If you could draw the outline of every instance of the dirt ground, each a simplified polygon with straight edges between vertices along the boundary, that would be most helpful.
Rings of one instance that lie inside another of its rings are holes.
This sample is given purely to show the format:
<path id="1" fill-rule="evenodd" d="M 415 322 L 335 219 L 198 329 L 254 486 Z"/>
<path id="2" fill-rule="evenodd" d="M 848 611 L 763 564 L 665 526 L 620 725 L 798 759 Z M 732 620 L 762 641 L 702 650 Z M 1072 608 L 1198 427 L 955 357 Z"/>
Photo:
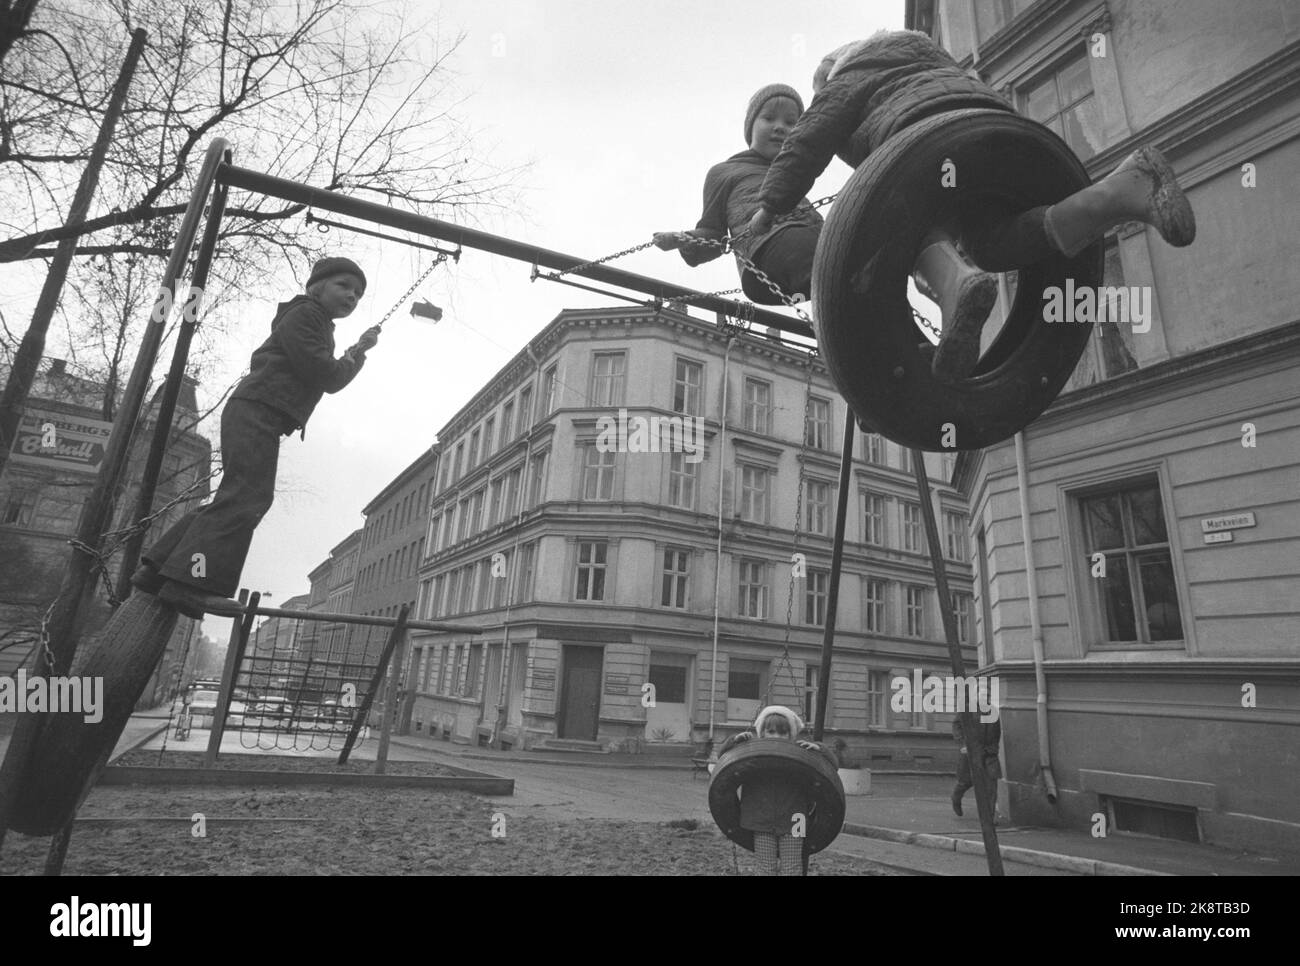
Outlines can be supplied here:
<path id="1" fill-rule="evenodd" d="M 101 786 L 87 798 L 74 831 L 63 872 L 68 875 L 400 875 L 441 874 L 508 875 L 727 875 L 752 873 L 752 855 L 734 847 L 709 825 L 583 819 L 566 822 L 511 803 L 509 798 L 486 798 L 467 793 L 396 789 L 211 788 L 190 786 Z M 40 874 L 49 840 L 10 833 L 0 854 L 0 875 Z M 891 874 L 848 856 L 824 853 L 813 857 L 810 872 L 815 875 Z M 195 812 L 205 815 L 205 835 L 195 836 Z"/>

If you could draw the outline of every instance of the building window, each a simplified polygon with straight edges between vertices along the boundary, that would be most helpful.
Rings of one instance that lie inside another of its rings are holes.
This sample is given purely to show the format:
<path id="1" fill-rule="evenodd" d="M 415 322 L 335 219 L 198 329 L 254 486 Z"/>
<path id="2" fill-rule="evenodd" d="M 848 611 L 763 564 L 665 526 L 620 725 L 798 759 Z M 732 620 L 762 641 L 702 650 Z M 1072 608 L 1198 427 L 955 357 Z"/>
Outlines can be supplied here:
<path id="1" fill-rule="evenodd" d="M 484 460 L 495 451 L 494 446 L 496 439 L 496 434 L 495 430 L 496 426 L 495 415 L 487 419 L 484 426 L 483 437 L 483 451 L 482 456 Z"/>
<path id="2" fill-rule="evenodd" d="M 612 451 L 602 451 L 596 444 L 588 444 L 584 447 L 581 498 L 590 501 L 613 499 L 613 492 L 616 454 Z"/>
<path id="3" fill-rule="evenodd" d="M 831 405 L 829 400 L 813 397 L 808 401 L 808 412 L 805 429 L 805 442 L 809 447 L 817 449 L 828 449 L 830 445 L 830 415 Z"/>
<path id="4" fill-rule="evenodd" d="M 455 452 L 453 482 L 463 476 L 464 468 L 465 442 L 462 440 L 457 446 Z M 385 514 L 385 523 L 389 514 Z"/>
<path id="5" fill-rule="evenodd" d="M 490 485 L 490 495 L 487 526 L 492 527 L 501 521 L 501 506 L 505 483 L 504 478 L 499 476 Z"/>
<path id="6" fill-rule="evenodd" d="M 751 618 L 764 619 L 767 614 L 768 589 L 766 579 L 766 565 L 763 561 L 751 559 L 741 559 L 739 563 L 739 599 L 738 616 Z"/>
<path id="7" fill-rule="evenodd" d="M 459 609 L 460 614 L 467 613 L 472 609 L 474 600 L 475 568 L 472 564 L 461 568 L 461 579 Z"/>
<path id="8" fill-rule="evenodd" d="M 535 507 L 541 503 L 545 488 L 547 454 L 543 452 L 533 456 L 530 468 L 528 503 L 529 507 Z"/>
<path id="9" fill-rule="evenodd" d="M 886 597 L 887 589 L 885 581 L 874 578 L 865 578 L 864 583 L 863 614 L 864 630 L 872 633 L 883 634 L 887 632 L 886 617 Z"/>
<path id="10" fill-rule="evenodd" d="M 544 371 L 542 381 L 542 392 L 541 401 L 543 409 L 541 414 L 543 417 L 548 416 L 554 411 L 557 380 L 557 366 L 553 364 Z"/>
<path id="11" fill-rule="evenodd" d="M 427 616 L 434 619 L 442 617 L 444 613 L 444 602 L 443 597 L 446 581 L 446 575 L 439 575 L 434 578 Z"/>
<path id="12" fill-rule="evenodd" d="M 523 435 L 531 428 L 532 422 L 531 406 L 532 402 L 532 385 L 523 388 L 520 393 L 519 399 L 518 422 L 515 436 Z"/>
<path id="13" fill-rule="evenodd" d="M 810 480 L 806 483 L 805 508 L 805 528 L 807 532 L 817 534 L 829 534 L 831 491 L 831 485 L 825 482 Z"/>
<path id="14" fill-rule="evenodd" d="M 740 511 L 741 519 L 749 522 L 765 524 L 769 522 L 769 509 L 770 471 L 763 467 L 741 464 L 741 488 Z"/>
<path id="15" fill-rule="evenodd" d="M 685 453 L 671 453 L 670 457 L 669 474 L 669 489 L 668 502 L 670 506 L 694 511 L 696 505 L 696 496 L 698 485 L 700 463 L 688 460 Z"/>
<path id="16" fill-rule="evenodd" d="M 803 714 L 804 720 L 810 728 L 814 725 L 817 712 L 817 704 L 820 691 L 820 665 L 816 664 L 805 664 L 803 700 Z M 828 727 L 830 723 L 829 707 L 825 718 Z"/>
<path id="17" fill-rule="evenodd" d="M 36 507 L 39 499 L 36 491 L 27 489 L 15 489 L 10 492 L 6 499 L 3 516 L 0 521 L 3 525 L 7 525 L 26 528 L 30 526 L 35 515 Z"/>
<path id="18" fill-rule="evenodd" d="M 827 595 L 829 584 L 829 572 L 821 570 L 807 570 L 805 581 L 805 623 L 814 626 L 824 626 L 826 618 Z"/>
<path id="19" fill-rule="evenodd" d="M 913 637 L 925 637 L 924 611 L 925 597 L 927 591 L 924 587 L 910 585 L 906 587 L 905 604 L 906 634 Z"/>
<path id="20" fill-rule="evenodd" d="M 480 668 L 482 661 L 483 646 L 479 643 L 469 647 L 469 654 L 465 685 L 462 696 L 474 698 L 478 696 L 480 677 Z"/>
<path id="21" fill-rule="evenodd" d="M 688 664 L 669 664 L 655 662 L 675 659 L 676 655 L 652 653 L 648 676 L 648 681 L 653 685 L 656 704 L 686 704 L 687 698 Z"/>
<path id="22" fill-rule="evenodd" d="M 1018 105 L 1020 112 L 1048 127 L 1061 136 L 1080 159 L 1086 161 L 1103 148 L 1100 119 L 1091 79 L 1091 70 L 1086 49 L 1080 49 L 1076 56 L 1018 92 Z"/>
<path id="23" fill-rule="evenodd" d="M 502 418 L 498 443 L 498 449 L 503 448 L 511 437 L 511 434 L 514 428 L 514 403 L 512 399 L 503 406 Z"/>
<path id="24" fill-rule="evenodd" d="M 503 515 L 503 520 L 514 516 L 518 511 L 520 484 L 522 476 L 522 467 L 517 467 L 506 474 L 504 504 L 502 509 Z"/>
<path id="25" fill-rule="evenodd" d="M 471 496 L 471 508 L 470 535 L 476 534 L 482 530 L 482 517 L 485 499 L 485 487 L 479 489 Z"/>
<path id="26" fill-rule="evenodd" d="M 951 485 L 957 457 L 955 452 L 942 452 L 940 458 L 940 463 L 941 481 Z"/>
<path id="27" fill-rule="evenodd" d="M 752 723 L 762 705 L 762 701 L 766 688 L 769 666 L 767 662 L 749 660 L 733 659 L 729 662 L 727 690 L 727 720 L 732 721 L 740 721 Z"/>
<path id="28" fill-rule="evenodd" d="M 862 493 L 863 505 L 863 542 L 875 546 L 885 546 L 885 497 L 879 494 L 871 493 Z"/>
<path id="29" fill-rule="evenodd" d="M 972 599 L 970 595 L 963 593 L 952 593 L 951 599 L 958 640 L 962 644 L 971 643 L 971 609 Z"/>
<path id="30" fill-rule="evenodd" d="M 607 543 L 603 541 L 581 541 L 578 545 L 578 560 L 576 577 L 575 600 L 604 601 L 607 554 Z"/>
<path id="31" fill-rule="evenodd" d="M 921 508 L 919 504 L 900 500 L 902 550 L 921 553 L 923 534 L 921 519 Z"/>
<path id="32" fill-rule="evenodd" d="M 625 387 L 626 353 L 622 352 L 594 353 L 592 367 L 592 405 L 600 407 L 619 406 L 624 405 Z"/>
<path id="33" fill-rule="evenodd" d="M 491 603 L 492 608 L 500 608 L 506 605 L 508 598 L 508 593 L 513 555 L 511 550 L 502 550 L 502 566 L 498 567 L 494 566 L 491 571 L 492 594 Z"/>
<path id="34" fill-rule="evenodd" d="M 457 609 L 459 597 L 460 569 L 450 571 L 447 575 L 447 591 L 444 611 L 445 615 L 452 615 L 458 613 Z"/>
<path id="35" fill-rule="evenodd" d="M 965 514 L 957 511 L 945 510 L 944 517 L 945 556 L 952 561 L 965 562 L 967 558 L 967 518 Z"/>
<path id="36" fill-rule="evenodd" d="M 886 724 L 885 707 L 886 709 L 887 675 L 882 671 L 873 670 L 868 672 L 867 679 L 867 726 L 875 728 L 884 728 Z"/>
<path id="37" fill-rule="evenodd" d="M 702 414 L 702 402 L 703 366 L 696 362 L 678 358 L 675 362 L 673 410 L 688 415 L 697 416 Z"/>
<path id="38" fill-rule="evenodd" d="M 910 448 L 899 445 L 900 459 L 900 469 L 905 473 L 910 475 L 914 473 L 912 452 Z"/>
<path id="39" fill-rule="evenodd" d="M 480 611 L 488 608 L 490 601 L 493 581 L 491 559 L 486 557 L 478 564 L 478 573 L 476 603 L 475 609 Z"/>
<path id="40" fill-rule="evenodd" d="M 457 538 L 458 542 L 466 539 L 470 532 L 469 528 L 470 516 L 470 497 L 460 500 L 458 511 L 458 523 Z"/>
<path id="41" fill-rule="evenodd" d="M 745 430 L 766 435 L 770 433 L 771 397 L 771 383 L 753 378 L 746 378 L 744 384 L 742 425 Z"/>
<path id="42" fill-rule="evenodd" d="M 1093 572 L 1092 554 L 1104 553 L 1105 577 L 1090 578 L 1094 607 L 1101 611 L 1104 641 L 1142 644 L 1183 639 L 1183 629 L 1161 496 L 1156 479 L 1149 480 L 1081 498 L 1079 502 L 1084 527 L 1085 565 L 1089 574 Z"/>
<path id="43" fill-rule="evenodd" d="M 884 466 L 886 462 L 886 451 L 884 438 L 876 433 L 865 433 L 864 438 L 865 459 L 872 464 Z"/>
<path id="44" fill-rule="evenodd" d="M 519 552 L 516 585 L 513 595 L 515 603 L 531 600 L 533 595 L 532 586 L 535 560 L 537 551 L 537 542 L 521 545 Z"/>
<path id="45" fill-rule="evenodd" d="M 663 552 L 662 589 L 660 602 L 662 606 L 683 609 L 687 608 L 687 591 L 689 572 L 689 553 L 683 550 L 669 549 Z"/>

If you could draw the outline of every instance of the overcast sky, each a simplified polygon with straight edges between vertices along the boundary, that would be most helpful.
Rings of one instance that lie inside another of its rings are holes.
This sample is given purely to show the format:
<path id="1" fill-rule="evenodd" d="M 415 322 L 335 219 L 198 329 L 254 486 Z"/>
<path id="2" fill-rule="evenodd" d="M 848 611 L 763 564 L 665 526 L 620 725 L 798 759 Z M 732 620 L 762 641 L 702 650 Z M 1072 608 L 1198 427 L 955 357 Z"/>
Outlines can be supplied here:
<path id="1" fill-rule="evenodd" d="M 550 0 L 444 0 L 440 6 L 441 33 L 468 35 L 451 62 L 466 100 L 458 111 L 478 133 L 477 146 L 499 168 L 533 162 L 521 179 L 521 210 L 480 225 L 487 230 L 588 259 L 647 241 L 653 231 L 692 227 L 699 217 L 704 175 L 710 165 L 744 149 L 743 118 L 749 95 L 768 82 L 788 82 L 810 101 L 812 72 L 826 51 L 883 27 L 901 28 L 904 0 Z M 554 283 L 529 281 L 530 265 L 468 250 L 457 268 L 439 269 L 417 293 L 447 310 L 438 325 L 413 321 L 403 308 L 389 323 L 358 380 L 317 407 L 304 442 L 294 435 L 281 448 L 279 495 L 256 534 L 242 584 L 270 594 L 273 605 L 308 589 L 307 572 L 362 521 L 361 508 L 435 438 L 437 431 L 473 394 L 563 308 L 617 303 Z M 354 254 L 372 280 L 358 312 L 337 325 L 340 350 L 380 317 L 415 279 L 422 257 L 406 247 L 337 234 L 337 252 Z M 708 291 L 735 287 L 737 281 L 730 257 L 692 270 L 675 254 L 651 249 L 620 261 L 619 267 Z M 204 389 L 219 391 L 246 367 L 249 355 L 264 338 L 274 304 L 257 303 L 232 327 L 225 372 L 204 372 Z M 850 169 L 835 160 L 809 197 L 831 194 L 846 180 Z M 204 630 L 225 639 L 228 622 L 209 620 Z M 216 419 L 203 427 L 216 443 Z M 282 299 L 295 293 L 288 278 Z M 171 352 L 161 355 L 160 375 Z"/>

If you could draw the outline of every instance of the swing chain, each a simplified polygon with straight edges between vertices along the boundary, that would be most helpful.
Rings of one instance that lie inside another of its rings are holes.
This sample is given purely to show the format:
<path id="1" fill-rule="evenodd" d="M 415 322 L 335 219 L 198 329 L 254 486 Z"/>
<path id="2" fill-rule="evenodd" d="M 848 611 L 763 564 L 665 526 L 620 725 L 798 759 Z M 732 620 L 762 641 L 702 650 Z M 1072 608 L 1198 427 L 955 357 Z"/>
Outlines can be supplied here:
<path id="1" fill-rule="evenodd" d="M 406 301 L 435 269 L 449 258 L 450 254 L 445 252 L 440 252 L 429 266 L 394 304 L 377 324 L 375 327 L 381 329 L 385 323 Z M 452 254 L 459 255 L 459 251 Z"/>
<path id="2" fill-rule="evenodd" d="M 800 428 L 801 444 L 797 462 L 798 480 L 795 511 L 786 616 L 782 652 L 780 659 L 790 677 L 794 692 L 798 694 L 802 690 L 795 676 L 789 653 L 790 636 L 792 627 L 795 581 L 795 569 L 802 526 L 805 485 L 804 467 L 808 446 L 808 427 L 812 397 L 814 352 L 809 352 L 807 359 L 807 368 L 803 422 Z M 767 694 L 770 699 L 775 680 L 770 680 Z M 806 566 L 803 574 L 807 581 Z"/>
<path id="3" fill-rule="evenodd" d="M 651 241 L 630 247 L 621 251 L 593 260 L 581 263 L 568 269 L 554 272 L 547 274 L 534 276 L 549 280 L 557 280 L 568 274 L 574 273 L 598 265 L 638 252 L 653 246 L 655 242 Z"/>

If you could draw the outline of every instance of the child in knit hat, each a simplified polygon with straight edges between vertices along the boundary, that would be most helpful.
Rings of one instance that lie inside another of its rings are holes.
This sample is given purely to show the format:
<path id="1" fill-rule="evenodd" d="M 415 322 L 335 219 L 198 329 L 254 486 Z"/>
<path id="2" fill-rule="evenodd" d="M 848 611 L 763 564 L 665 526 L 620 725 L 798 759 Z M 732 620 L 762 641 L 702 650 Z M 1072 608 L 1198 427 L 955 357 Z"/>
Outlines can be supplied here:
<path id="1" fill-rule="evenodd" d="M 744 132 L 749 148 L 712 167 L 705 178 L 704 211 L 695 229 L 683 232 L 661 232 L 654 235 L 655 244 L 663 250 L 680 249 L 683 259 L 693 267 L 718 257 L 723 251 L 720 242 L 729 236 L 746 296 L 759 304 L 779 304 L 779 300 L 758 280 L 739 257 L 746 256 L 789 296 L 810 297 L 812 268 L 823 219 L 804 197 L 781 220 L 758 231 L 750 230 L 752 218 L 761 206 L 761 191 L 771 165 L 805 110 L 798 92 L 786 84 L 769 84 L 752 95 L 745 114 Z M 959 313 L 987 315 L 998 295 L 995 277 L 979 271 L 955 249 L 950 238 L 935 236 L 918 257 L 915 278 L 919 289 L 938 304 L 946 319 Z"/>
<path id="2" fill-rule="evenodd" d="M 273 502 L 280 437 L 304 426 L 323 393 L 336 393 L 352 381 L 364 364 L 366 352 L 378 342 L 379 329 L 371 327 L 337 359 L 334 355 L 334 320 L 351 315 L 366 287 L 365 275 L 355 261 L 336 256 L 316 261 L 303 293 L 279 305 L 266 340 L 252 355 L 249 374 L 238 384 L 224 408 L 221 421 L 222 479 L 213 501 L 179 519 L 145 554 L 131 581 L 137 589 L 153 594 L 184 615 L 197 619 L 205 613 L 238 614 L 240 605 L 229 599 L 236 591 L 254 530 Z"/>
<path id="3" fill-rule="evenodd" d="M 815 802 L 811 790 L 776 776 L 757 776 L 740 787 L 740 827 L 754 832 L 754 850 L 758 873 L 765 875 L 804 875 L 804 837 L 793 834 L 796 828 L 807 829 Z M 727 740 L 719 751 L 720 756 L 743 741 L 796 741 L 800 746 L 823 755 L 837 768 L 838 764 L 831 752 L 815 742 L 796 739 L 804 726 L 797 714 L 787 706 L 764 707 L 758 714 L 752 731 L 741 732 Z"/>
<path id="4" fill-rule="evenodd" d="M 972 76 L 926 34 L 915 31 L 881 31 L 871 37 L 843 45 L 824 58 L 814 74 L 815 97 L 770 168 L 748 230 L 761 236 L 785 211 L 797 211 L 801 197 L 836 155 L 854 168 L 897 133 L 923 119 L 945 112 L 974 108 L 1012 112 L 1012 105 L 976 76 Z M 1179 248 L 1191 244 L 1195 236 L 1195 216 L 1169 164 L 1155 147 L 1137 149 L 1107 177 L 1054 204 L 1020 211 L 1000 200 L 972 200 L 958 225 L 945 227 L 946 236 L 958 235 L 963 249 L 977 265 L 989 272 L 1004 272 L 1026 267 L 1057 253 L 1073 257 L 1117 225 L 1136 220 L 1154 226 L 1166 242 Z M 964 378 L 978 362 L 980 334 L 988 313 L 968 313 L 946 322 L 931 365 L 937 378 Z"/>
<path id="5" fill-rule="evenodd" d="M 685 262 L 693 267 L 712 260 L 722 254 L 721 242 L 729 237 L 747 297 L 763 304 L 779 304 L 779 300 L 747 269 L 740 256 L 746 257 L 775 282 L 787 296 L 810 295 L 813 256 L 823 219 L 805 198 L 800 199 L 786 218 L 761 233 L 744 233 L 759 204 L 759 193 L 771 161 L 776 157 L 803 110 L 803 102 L 795 89 L 783 84 L 769 84 L 752 95 L 746 111 L 743 131 L 748 148 L 711 167 L 705 178 L 703 212 L 695 229 L 681 232 L 661 232 L 654 234 L 655 245 L 665 251 L 679 249 Z"/>

